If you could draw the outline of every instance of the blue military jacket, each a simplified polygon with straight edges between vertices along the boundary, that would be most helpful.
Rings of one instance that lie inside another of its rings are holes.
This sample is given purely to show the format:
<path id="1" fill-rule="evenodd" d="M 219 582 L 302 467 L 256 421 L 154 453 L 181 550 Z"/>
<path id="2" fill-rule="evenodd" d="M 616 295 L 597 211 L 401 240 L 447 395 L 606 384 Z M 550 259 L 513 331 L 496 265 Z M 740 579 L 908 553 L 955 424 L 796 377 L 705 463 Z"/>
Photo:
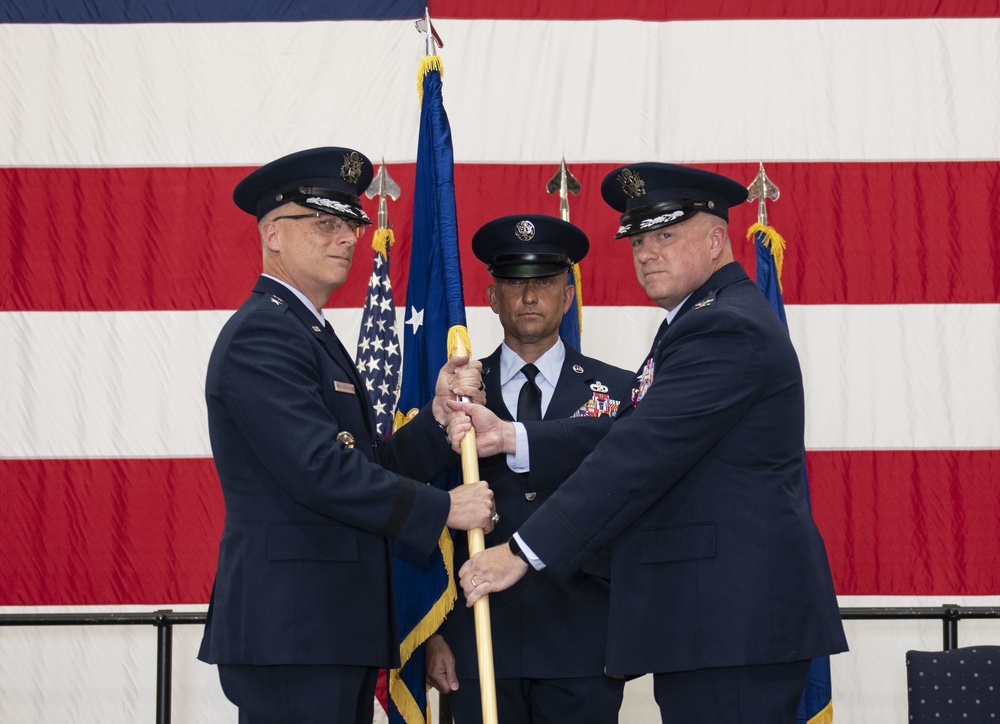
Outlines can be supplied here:
<path id="1" fill-rule="evenodd" d="M 336 337 L 283 285 L 261 276 L 250 297 L 223 327 L 210 358 L 206 386 L 210 438 L 225 502 L 225 523 L 220 544 L 218 567 L 199 658 L 214 664 L 329 664 L 386 667 L 398 664 L 399 656 L 391 586 L 389 538 L 428 554 L 435 547 L 449 512 L 449 494 L 421 483 L 457 460 L 428 410 L 383 444 L 376 439 L 368 399 L 353 363 Z"/>
<path id="2" fill-rule="evenodd" d="M 598 549 L 612 545 L 611 600 L 608 639 L 607 673 L 628 675 L 802 660 L 847 650 L 823 541 L 814 523 L 802 489 L 804 402 L 800 366 L 786 330 L 737 262 L 721 268 L 687 300 L 669 327 L 660 329 L 640 376 L 640 400 L 617 419 L 580 467 L 518 531 L 552 571 L 569 577 Z M 544 451 L 594 445 L 597 432 L 570 421 L 527 423 L 532 472 L 560 474 L 575 461 L 550 459 Z"/>

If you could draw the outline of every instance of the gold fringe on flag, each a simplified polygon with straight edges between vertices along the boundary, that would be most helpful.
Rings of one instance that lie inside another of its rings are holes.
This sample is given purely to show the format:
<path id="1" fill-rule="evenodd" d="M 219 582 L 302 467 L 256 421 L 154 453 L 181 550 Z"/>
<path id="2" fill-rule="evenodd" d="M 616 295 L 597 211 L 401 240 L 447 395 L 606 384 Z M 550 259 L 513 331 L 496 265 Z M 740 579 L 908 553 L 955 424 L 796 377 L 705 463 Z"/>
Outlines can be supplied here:
<path id="1" fill-rule="evenodd" d="M 428 72 L 435 70 L 443 76 L 443 63 L 439 55 L 427 55 L 422 59 L 418 70 L 417 81 L 418 96 L 422 101 L 424 79 Z"/>
<path id="2" fill-rule="evenodd" d="M 402 678 L 402 669 L 417 649 L 433 634 L 437 631 L 439 624 L 454 607 L 457 595 L 454 572 L 454 556 L 453 541 L 446 527 L 442 532 L 439 542 L 448 582 L 446 588 L 430 609 L 405 637 L 400 646 L 401 669 L 391 669 L 388 674 L 388 691 L 405 722 L 421 722 L 422 713 L 412 693 Z M 461 324 L 449 328 L 447 343 L 448 357 L 453 357 L 459 343 L 464 344 L 464 350 L 472 350 L 467 328 Z M 410 421 L 419 411 L 416 407 L 405 414 L 397 410 L 394 425 L 395 431 Z"/>
<path id="3" fill-rule="evenodd" d="M 748 229 L 747 236 L 748 240 L 754 237 L 756 233 L 761 232 L 764 236 L 762 243 L 769 248 L 775 261 L 775 265 L 778 277 L 779 289 L 783 291 L 781 283 L 783 259 L 786 243 L 779 233 L 771 226 L 764 226 L 758 222 L 754 224 Z"/>
<path id="4" fill-rule="evenodd" d="M 381 255 L 383 259 L 387 259 L 388 250 L 394 242 L 393 230 L 388 228 L 384 229 L 376 229 L 372 242 L 372 247 L 374 251 Z"/>
<path id="5" fill-rule="evenodd" d="M 831 701 L 827 706 L 811 718 L 808 720 L 808 724 L 833 724 L 833 705 Z"/>
<path id="6" fill-rule="evenodd" d="M 405 722 L 418 722 L 423 720 L 423 714 L 412 693 L 402 680 L 402 669 L 419 646 L 438 630 L 438 625 L 454 607 L 457 596 L 454 572 L 454 559 L 453 542 L 448 529 L 443 528 L 439 544 L 447 574 L 447 588 L 421 620 L 406 636 L 400 645 L 400 669 L 391 669 L 388 673 L 388 692 Z"/>

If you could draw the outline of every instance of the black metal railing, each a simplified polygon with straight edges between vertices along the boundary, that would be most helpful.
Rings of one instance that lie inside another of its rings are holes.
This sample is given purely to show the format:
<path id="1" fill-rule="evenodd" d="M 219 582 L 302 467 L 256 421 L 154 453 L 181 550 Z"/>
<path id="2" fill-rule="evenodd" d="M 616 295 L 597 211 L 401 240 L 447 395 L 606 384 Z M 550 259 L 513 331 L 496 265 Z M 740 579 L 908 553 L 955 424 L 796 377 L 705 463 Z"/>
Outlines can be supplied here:
<path id="1" fill-rule="evenodd" d="M 0 626 L 66 626 L 151 625 L 157 628 L 156 678 L 156 701 L 155 718 L 156 724 L 169 724 L 171 715 L 172 649 L 173 625 L 204 624 L 206 619 L 205 612 L 175 612 L 171 610 L 158 610 L 147 613 L 46 613 L 0 614 Z M 841 607 L 840 612 L 842 620 L 910 620 L 933 619 L 941 620 L 943 628 L 943 650 L 958 648 L 958 622 L 964 619 L 1000 619 L 1000 607 L 966 607 L 953 604 L 945 604 L 938 607 Z"/>
<path id="2" fill-rule="evenodd" d="M 939 607 L 876 607 L 872 608 L 858 607 L 843 607 L 839 609 L 842 620 L 905 620 L 938 619 L 942 621 L 943 633 L 943 650 L 958 648 L 958 622 L 963 619 L 1000 619 L 1000 608 L 992 607 L 965 607 L 954 604 L 944 604 Z"/>
<path id="3" fill-rule="evenodd" d="M 174 612 L 170 610 L 159 610 L 148 613 L 56 613 L 0 614 L 0 626 L 98 626 L 121 625 L 153 625 L 157 630 L 156 679 L 156 699 L 155 718 L 156 724 L 169 724 L 171 717 L 172 647 L 173 626 L 180 624 L 205 624 L 206 612 Z"/>

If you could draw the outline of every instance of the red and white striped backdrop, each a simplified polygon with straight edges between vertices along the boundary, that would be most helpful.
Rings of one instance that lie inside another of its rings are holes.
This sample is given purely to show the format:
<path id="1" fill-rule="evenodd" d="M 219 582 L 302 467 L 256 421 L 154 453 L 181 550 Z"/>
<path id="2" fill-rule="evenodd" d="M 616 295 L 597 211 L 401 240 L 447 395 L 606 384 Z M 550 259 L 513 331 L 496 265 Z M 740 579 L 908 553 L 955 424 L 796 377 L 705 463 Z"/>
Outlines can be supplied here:
<path id="1" fill-rule="evenodd" d="M 761 159 L 782 194 L 768 218 L 789 243 L 783 280 L 789 323 L 806 379 L 808 462 L 816 517 L 827 544 L 842 605 L 1000 604 L 1000 510 L 996 490 L 1000 444 L 1000 3 L 715 1 L 689 13 L 655 3 L 622 11 L 596 2 L 508 3 L 488 11 L 451 0 L 431 5 L 444 46 L 444 95 L 453 133 L 466 302 L 475 353 L 491 352 L 501 333 L 481 291 L 488 278 L 468 247 L 473 231 L 492 217 L 520 211 L 557 214 L 557 201 L 543 191 L 563 155 L 584 189 L 571 200 L 572 217 L 591 237 L 592 253 L 583 261 L 584 352 L 636 368 L 662 315 L 637 288 L 625 243 L 611 239 L 617 219 L 599 198 L 600 179 L 619 162 L 655 160 L 698 164 L 750 183 Z M 230 203 L 231 189 L 249 168 L 291 151 L 318 145 L 349 145 L 385 162 L 405 195 L 389 206 L 396 233 L 392 279 L 400 306 L 405 298 L 418 113 L 415 74 L 424 47 L 410 20 L 368 20 L 292 22 L 63 24 L 51 22 L 0 24 L 0 403 L 0 611 L 204 608 L 211 585 L 223 512 L 208 441 L 203 398 L 204 369 L 219 327 L 246 295 L 261 264 L 253 222 Z M 0 721 L 133 721 L 152 718 L 152 632 L 0 629 Z M 903 721 L 902 651 L 940 645 L 936 625 L 851 623 L 852 653 L 832 660 L 837 720 L 856 722 Z M 208 667 L 192 662 L 200 631 L 178 632 L 174 712 L 181 722 L 233 717 Z M 345 342 L 355 341 L 372 252 L 366 247 L 327 312 Z M 742 239 L 757 210 L 751 203 L 731 214 L 734 247 L 753 275 L 752 245 Z M 644 721 L 649 707 L 636 687 L 622 720 Z M 1000 641 L 1000 626 L 967 623 L 962 635 Z"/>

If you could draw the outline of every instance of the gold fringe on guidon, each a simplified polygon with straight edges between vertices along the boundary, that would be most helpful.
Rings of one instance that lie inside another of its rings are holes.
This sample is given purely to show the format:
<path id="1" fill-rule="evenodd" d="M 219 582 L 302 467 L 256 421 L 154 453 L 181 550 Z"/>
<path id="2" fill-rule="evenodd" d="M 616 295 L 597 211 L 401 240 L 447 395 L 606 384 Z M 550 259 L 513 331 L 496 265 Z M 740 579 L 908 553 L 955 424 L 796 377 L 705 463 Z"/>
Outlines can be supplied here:
<path id="1" fill-rule="evenodd" d="M 808 724 L 833 724 L 834 718 L 832 700 L 830 703 L 814 716 L 808 720 Z"/>
<path id="2" fill-rule="evenodd" d="M 448 585 L 433 606 L 405 637 L 400 646 L 401 668 L 405 665 L 414 653 L 437 629 L 437 622 L 441 621 L 452 610 L 457 599 L 454 571 L 454 554 L 453 543 L 449 530 L 444 528 L 439 541 L 439 546 L 447 573 Z M 391 669 L 388 674 L 388 684 L 389 694 L 406 723 L 423 721 L 424 715 L 409 689 L 401 679 L 401 669 Z M 467 328 L 461 324 L 449 328 L 447 344 L 448 358 L 454 356 L 458 343 L 464 344 L 464 349 L 472 351 Z M 394 422 L 394 430 L 399 429 L 417 414 L 418 409 L 413 409 L 404 414 L 398 410 Z M 388 232 L 391 240 L 391 230 L 383 230 Z"/>
<path id="3" fill-rule="evenodd" d="M 384 229 L 376 229 L 372 243 L 372 247 L 375 252 L 381 255 L 383 259 L 387 259 L 388 254 L 388 250 L 394 242 L 393 230 L 388 228 Z"/>
<path id="4" fill-rule="evenodd" d="M 779 289 L 783 291 L 781 283 L 783 259 L 786 243 L 779 233 L 771 226 L 764 226 L 758 222 L 754 224 L 748 229 L 747 236 L 748 240 L 754 237 L 759 231 L 764 234 L 763 244 L 769 248 L 774 258 L 779 284 Z"/>
<path id="5" fill-rule="evenodd" d="M 401 669 L 418 648 L 437 630 L 436 622 L 443 620 L 452 609 L 457 598 L 457 589 L 455 583 L 453 542 L 448 529 L 443 528 L 439 543 L 447 573 L 448 583 L 446 589 L 420 622 L 413 628 L 400 645 L 401 668 L 389 670 L 387 686 L 390 696 L 403 718 L 404 722 L 430 721 L 424 715 L 409 689 L 401 679 Z"/>
<path id="6" fill-rule="evenodd" d="M 417 85 L 419 98 L 422 100 L 424 79 L 427 73 L 433 70 L 438 71 L 443 77 L 443 63 L 439 55 L 428 55 L 422 59 L 418 70 Z"/>

